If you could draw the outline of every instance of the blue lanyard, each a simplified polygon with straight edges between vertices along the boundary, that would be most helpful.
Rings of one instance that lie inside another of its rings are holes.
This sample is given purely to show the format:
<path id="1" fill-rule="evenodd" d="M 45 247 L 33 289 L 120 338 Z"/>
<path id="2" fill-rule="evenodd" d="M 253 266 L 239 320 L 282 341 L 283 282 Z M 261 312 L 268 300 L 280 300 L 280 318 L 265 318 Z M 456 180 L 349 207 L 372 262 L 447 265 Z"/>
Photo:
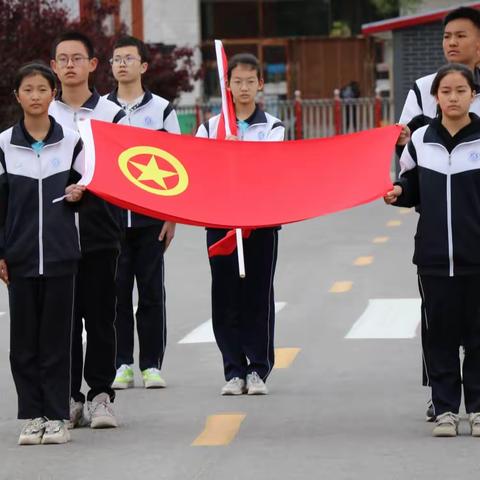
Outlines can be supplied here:
<path id="1" fill-rule="evenodd" d="M 243 139 L 247 129 L 248 129 L 249 125 L 248 122 L 247 122 L 243 120 L 237 120 L 238 131 L 239 135 L 238 135 L 240 139 Z"/>
<path id="2" fill-rule="evenodd" d="M 32 143 L 31 146 L 34 152 L 38 155 L 44 146 L 46 144 L 42 141 L 39 141 Z"/>

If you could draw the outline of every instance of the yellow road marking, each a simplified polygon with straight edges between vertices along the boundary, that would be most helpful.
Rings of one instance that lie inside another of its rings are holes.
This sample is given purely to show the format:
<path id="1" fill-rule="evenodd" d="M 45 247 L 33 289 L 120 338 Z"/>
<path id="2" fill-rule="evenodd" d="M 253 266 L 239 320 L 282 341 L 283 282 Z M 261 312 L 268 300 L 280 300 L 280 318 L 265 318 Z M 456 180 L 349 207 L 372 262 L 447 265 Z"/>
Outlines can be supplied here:
<path id="1" fill-rule="evenodd" d="M 378 236 L 380 237 L 376 237 L 373 239 L 373 243 L 377 244 L 384 243 L 388 242 L 389 238 L 388 236 Z"/>
<path id="2" fill-rule="evenodd" d="M 207 417 L 204 430 L 202 432 L 193 442 L 191 446 L 224 446 L 230 444 L 237 434 L 246 415 L 242 413 L 227 413 L 221 414 L 211 415 Z"/>
<path id="3" fill-rule="evenodd" d="M 409 214 L 414 210 L 411 208 L 402 208 L 404 207 L 400 208 L 399 214 L 403 215 L 408 214 Z"/>
<path id="4" fill-rule="evenodd" d="M 275 360 L 274 369 L 281 369 L 288 368 L 292 363 L 301 349 L 299 348 L 275 348 Z"/>
<path id="5" fill-rule="evenodd" d="M 351 281 L 336 281 L 332 286 L 329 291 L 331 293 L 342 293 L 347 292 L 352 289 L 353 282 Z"/>
<path id="6" fill-rule="evenodd" d="M 403 223 L 399 220 L 391 220 L 386 223 L 387 227 L 397 227 L 401 225 Z"/>
<path id="7" fill-rule="evenodd" d="M 354 261 L 354 265 L 357 266 L 363 266 L 370 265 L 373 261 L 374 257 L 372 256 L 360 256 Z"/>

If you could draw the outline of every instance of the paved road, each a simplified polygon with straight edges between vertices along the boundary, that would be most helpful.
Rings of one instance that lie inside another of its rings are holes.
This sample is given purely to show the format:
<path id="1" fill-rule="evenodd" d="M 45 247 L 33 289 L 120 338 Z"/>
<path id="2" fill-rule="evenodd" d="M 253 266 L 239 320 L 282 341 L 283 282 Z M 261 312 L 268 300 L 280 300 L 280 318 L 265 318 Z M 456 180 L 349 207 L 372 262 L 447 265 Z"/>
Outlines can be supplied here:
<path id="1" fill-rule="evenodd" d="M 269 383 L 271 394 L 265 397 L 224 398 L 218 394 L 223 382 L 219 352 L 213 343 L 177 343 L 210 317 L 209 292 L 209 273 L 203 229 L 180 227 L 167 260 L 169 340 L 163 373 L 169 385 L 166 390 L 146 391 L 140 387 L 119 393 L 115 405 L 121 421 L 120 429 L 107 431 L 74 430 L 72 442 L 65 446 L 16 447 L 20 424 L 16 419 L 16 397 L 8 363 L 8 313 L 5 288 L 0 290 L 0 311 L 7 313 L 0 317 L 0 479 L 163 479 L 176 480 L 205 479 L 381 479 L 427 479 L 470 478 L 479 472 L 478 450 L 480 442 L 467 435 L 466 421 L 461 430 L 466 434 L 454 439 L 435 439 L 430 436 L 431 426 L 423 421 L 427 393 L 420 385 L 420 347 L 419 338 L 345 339 L 371 299 L 418 299 L 414 267 L 410 263 L 416 214 L 376 203 L 285 228 L 281 232 L 275 297 L 286 304 L 277 317 L 276 345 L 280 348 L 299 348 L 279 352 L 289 367 L 273 370 Z M 409 320 L 400 314 L 394 323 L 398 326 Z M 192 446 L 196 443 L 224 443 L 218 446 Z M 207 417 L 217 415 L 209 420 L 211 428 L 204 432 Z M 294 359 L 287 354 L 298 352 Z"/>

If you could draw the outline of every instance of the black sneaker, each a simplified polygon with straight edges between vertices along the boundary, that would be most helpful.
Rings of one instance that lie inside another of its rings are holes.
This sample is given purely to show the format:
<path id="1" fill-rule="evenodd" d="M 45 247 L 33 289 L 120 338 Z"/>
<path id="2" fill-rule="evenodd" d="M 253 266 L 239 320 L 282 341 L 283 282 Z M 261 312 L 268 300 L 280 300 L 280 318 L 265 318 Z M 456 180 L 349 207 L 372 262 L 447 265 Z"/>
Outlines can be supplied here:
<path id="1" fill-rule="evenodd" d="M 427 402 L 426 421 L 427 422 L 435 422 L 436 420 L 436 416 L 435 416 L 433 404 L 431 399 Z"/>

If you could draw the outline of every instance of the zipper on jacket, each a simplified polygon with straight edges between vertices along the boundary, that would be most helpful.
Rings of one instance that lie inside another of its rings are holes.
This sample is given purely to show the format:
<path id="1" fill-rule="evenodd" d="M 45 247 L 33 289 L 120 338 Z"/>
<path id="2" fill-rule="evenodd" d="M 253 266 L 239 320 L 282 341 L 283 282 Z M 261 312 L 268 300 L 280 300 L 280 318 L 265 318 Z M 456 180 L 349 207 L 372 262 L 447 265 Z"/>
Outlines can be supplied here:
<path id="1" fill-rule="evenodd" d="M 449 153 L 448 165 L 447 180 L 446 189 L 447 211 L 447 221 L 448 243 L 449 269 L 449 276 L 452 277 L 454 276 L 453 243 L 452 222 L 451 192 L 451 153 Z"/>
<path id="2" fill-rule="evenodd" d="M 132 226 L 131 210 L 127 210 L 127 228 L 131 228 Z"/>
<path id="3" fill-rule="evenodd" d="M 75 126 L 75 127 L 78 133 L 79 128 L 78 130 L 78 113 L 79 112 L 75 111 L 73 113 L 73 119 Z"/>
<path id="4" fill-rule="evenodd" d="M 39 229 L 38 233 L 39 249 L 39 274 L 42 275 L 44 274 L 44 263 L 43 240 L 43 185 L 42 168 L 40 155 L 41 154 L 37 153 L 37 157 L 39 164 L 38 192 L 39 204 L 38 210 L 39 212 Z"/>

